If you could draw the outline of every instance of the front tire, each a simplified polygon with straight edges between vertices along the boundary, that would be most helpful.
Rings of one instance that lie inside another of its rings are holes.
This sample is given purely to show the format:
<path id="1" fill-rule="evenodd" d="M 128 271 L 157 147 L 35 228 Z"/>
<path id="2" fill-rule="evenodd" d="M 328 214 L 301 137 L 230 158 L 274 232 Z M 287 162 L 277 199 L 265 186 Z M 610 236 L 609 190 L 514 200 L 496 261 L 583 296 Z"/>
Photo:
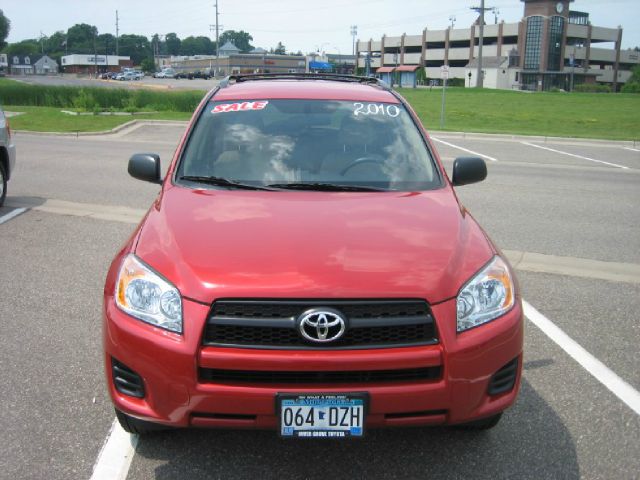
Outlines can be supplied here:
<path id="1" fill-rule="evenodd" d="M 137 419 L 122 412 L 117 409 L 115 409 L 117 419 L 121 426 L 126 432 L 142 436 L 151 434 L 160 431 L 167 430 L 170 428 L 163 425 L 145 421 Z"/>
<path id="2" fill-rule="evenodd" d="M 0 162 L 0 207 L 3 206 L 6 197 L 7 189 L 7 178 L 5 168 L 2 162 Z"/>

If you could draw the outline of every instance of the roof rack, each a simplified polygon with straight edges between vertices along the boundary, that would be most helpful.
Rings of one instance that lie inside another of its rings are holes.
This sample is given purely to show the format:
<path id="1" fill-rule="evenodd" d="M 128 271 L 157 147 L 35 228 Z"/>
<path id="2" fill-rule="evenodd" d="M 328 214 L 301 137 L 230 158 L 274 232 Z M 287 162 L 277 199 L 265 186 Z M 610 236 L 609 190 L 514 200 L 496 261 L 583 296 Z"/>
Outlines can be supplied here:
<path id="1" fill-rule="evenodd" d="M 369 76 L 360 76 L 341 74 L 315 73 L 261 73 L 259 74 L 233 75 L 225 77 L 219 84 L 220 88 L 225 88 L 231 84 L 235 83 L 239 83 L 247 81 L 266 80 L 325 80 L 341 82 L 366 84 L 370 84 L 378 86 L 386 90 L 391 90 L 391 87 L 385 82 L 375 77 Z"/>

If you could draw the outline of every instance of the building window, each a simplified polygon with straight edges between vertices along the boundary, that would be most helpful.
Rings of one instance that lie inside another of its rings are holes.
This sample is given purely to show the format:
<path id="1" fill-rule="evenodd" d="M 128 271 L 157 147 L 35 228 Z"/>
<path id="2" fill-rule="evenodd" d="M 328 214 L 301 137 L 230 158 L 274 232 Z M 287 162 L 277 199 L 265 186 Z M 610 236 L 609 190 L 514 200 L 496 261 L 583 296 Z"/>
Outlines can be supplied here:
<path id="1" fill-rule="evenodd" d="M 26 65 L 30 65 L 30 59 L 29 57 L 25 57 L 24 62 Z"/>
<path id="2" fill-rule="evenodd" d="M 18 56 L 14 56 L 13 58 L 13 62 L 12 63 L 16 65 L 20 63 L 19 61 L 19 57 Z"/>
<path id="3" fill-rule="evenodd" d="M 552 71 L 559 71 L 561 64 L 562 42 L 564 26 L 564 18 L 560 16 L 554 16 L 550 19 L 549 32 L 548 63 L 547 70 Z"/>
<path id="4" fill-rule="evenodd" d="M 540 16 L 533 16 L 528 18 L 525 45 L 525 51 L 524 68 L 530 70 L 538 70 L 540 67 L 540 58 L 542 38 L 543 22 L 543 18 Z"/>

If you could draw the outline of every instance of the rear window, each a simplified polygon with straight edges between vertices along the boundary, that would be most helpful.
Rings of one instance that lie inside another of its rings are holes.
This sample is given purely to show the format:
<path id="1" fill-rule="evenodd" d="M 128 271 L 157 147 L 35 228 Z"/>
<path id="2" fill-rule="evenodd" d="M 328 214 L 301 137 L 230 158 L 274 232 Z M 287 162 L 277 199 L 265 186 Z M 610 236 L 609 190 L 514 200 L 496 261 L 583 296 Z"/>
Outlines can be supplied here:
<path id="1" fill-rule="evenodd" d="M 366 186 L 394 190 L 424 190 L 440 186 L 438 171 L 421 135 L 410 115 L 402 104 L 315 100 L 256 100 L 210 102 L 200 116 L 184 151 L 177 176 L 215 176 L 238 182 L 259 185 L 294 183 L 330 183 L 340 185 Z"/>

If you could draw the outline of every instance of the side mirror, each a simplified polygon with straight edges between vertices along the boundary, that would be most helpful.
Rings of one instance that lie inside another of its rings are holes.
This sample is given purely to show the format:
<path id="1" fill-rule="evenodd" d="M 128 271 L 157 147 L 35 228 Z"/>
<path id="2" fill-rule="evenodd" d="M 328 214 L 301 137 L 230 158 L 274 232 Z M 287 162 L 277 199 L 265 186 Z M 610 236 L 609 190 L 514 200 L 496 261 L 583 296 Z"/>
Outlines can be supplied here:
<path id="1" fill-rule="evenodd" d="M 475 157 L 459 157 L 454 161 L 452 179 L 453 186 L 460 186 L 483 181 L 487 175 L 487 169 L 485 161 L 481 158 Z"/>
<path id="2" fill-rule="evenodd" d="M 160 158 L 158 154 L 135 154 L 129 159 L 128 168 L 128 173 L 133 177 L 137 179 L 153 183 L 160 184 L 162 183 L 161 173 Z"/>

